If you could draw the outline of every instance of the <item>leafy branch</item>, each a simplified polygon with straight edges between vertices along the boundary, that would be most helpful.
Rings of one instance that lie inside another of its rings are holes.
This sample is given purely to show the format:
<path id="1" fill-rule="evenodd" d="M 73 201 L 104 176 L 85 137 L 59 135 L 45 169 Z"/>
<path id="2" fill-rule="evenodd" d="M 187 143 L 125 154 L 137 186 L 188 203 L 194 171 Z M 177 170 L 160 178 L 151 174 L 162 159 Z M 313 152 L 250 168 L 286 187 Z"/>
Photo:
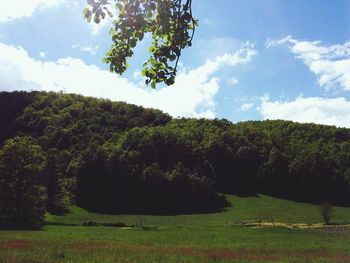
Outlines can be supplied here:
<path id="1" fill-rule="evenodd" d="M 148 49 L 151 54 L 149 58 L 143 65 L 142 75 L 146 77 L 145 83 L 155 89 L 157 83 L 164 83 L 168 85 L 174 84 L 179 60 L 183 49 L 192 46 L 195 30 L 198 25 L 198 21 L 193 18 L 192 7 L 192 0 L 113 0 L 118 13 L 117 18 L 113 21 L 113 25 L 110 31 L 110 34 L 113 44 L 102 61 L 110 65 L 110 71 L 119 74 L 123 74 L 128 67 L 127 59 L 133 56 L 133 50 L 139 42 L 143 40 L 146 34 L 150 33 L 153 39 L 152 44 Z M 112 4 L 107 0 L 87 0 L 88 6 L 83 11 L 84 16 L 88 22 L 95 21 L 93 22 L 98 23 L 108 15 L 113 18 L 111 10 Z"/>

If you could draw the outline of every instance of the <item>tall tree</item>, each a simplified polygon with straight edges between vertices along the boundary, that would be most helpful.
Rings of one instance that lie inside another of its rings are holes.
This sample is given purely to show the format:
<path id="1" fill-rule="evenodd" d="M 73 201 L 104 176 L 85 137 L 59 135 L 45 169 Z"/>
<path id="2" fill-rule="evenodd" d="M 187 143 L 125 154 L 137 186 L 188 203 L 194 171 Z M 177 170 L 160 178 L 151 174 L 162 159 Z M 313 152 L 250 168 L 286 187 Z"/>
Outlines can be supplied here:
<path id="1" fill-rule="evenodd" d="M 35 144 L 33 138 L 29 137 L 16 137 L 6 141 L 0 151 L 0 226 L 11 228 L 40 228 L 44 221 L 46 195 L 46 191 L 42 174 L 44 170 L 46 161 L 45 154 L 39 146 Z"/>

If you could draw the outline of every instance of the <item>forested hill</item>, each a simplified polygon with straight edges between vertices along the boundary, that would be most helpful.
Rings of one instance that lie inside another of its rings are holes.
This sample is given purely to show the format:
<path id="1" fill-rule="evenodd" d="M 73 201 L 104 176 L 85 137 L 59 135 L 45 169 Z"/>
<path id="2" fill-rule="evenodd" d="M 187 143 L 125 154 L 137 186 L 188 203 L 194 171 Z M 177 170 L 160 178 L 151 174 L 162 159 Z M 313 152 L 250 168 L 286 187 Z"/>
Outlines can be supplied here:
<path id="1" fill-rule="evenodd" d="M 286 198 L 312 202 L 330 201 L 336 204 L 350 205 L 350 130 L 327 126 L 311 124 L 301 124 L 285 121 L 272 121 L 248 122 L 233 124 L 226 120 L 174 119 L 158 110 L 146 109 L 129 104 L 68 94 L 37 92 L 28 93 L 22 92 L 4 93 L 0 93 L 0 144 L 15 136 L 32 136 L 45 152 L 47 163 L 43 180 L 48 192 L 47 209 L 52 212 L 64 211 L 70 197 L 73 202 L 89 210 L 108 212 L 144 212 L 173 213 L 209 210 L 225 206 L 225 199 L 216 193 L 233 193 L 243 195 L 252 195 L 256 193 L 263 193 Z"/>

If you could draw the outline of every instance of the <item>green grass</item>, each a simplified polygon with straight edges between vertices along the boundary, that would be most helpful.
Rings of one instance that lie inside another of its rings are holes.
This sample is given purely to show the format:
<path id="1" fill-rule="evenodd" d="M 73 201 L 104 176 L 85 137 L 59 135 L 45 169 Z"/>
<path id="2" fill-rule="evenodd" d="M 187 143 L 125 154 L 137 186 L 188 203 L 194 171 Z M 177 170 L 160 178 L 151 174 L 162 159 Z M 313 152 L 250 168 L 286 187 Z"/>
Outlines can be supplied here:
<path id="1" fill-rule="evenodd" d="M 125 228 L 66 226 L 48 225 L 41 231 L 0 231 L 0 262 L 233 262 L 350 262 L 350 230 L 345 228 L 340 231 L 330 234 L 322 231 L 291 229 L 280 227 L 258 228 L 248 228 L 235 225 L 236 221 L 257 220 L 269 220 L 273 217 L 275 221 L 289 223 L 317 223 L 321 222 L 317 206 L 274 198 L 267 196 L 261 195 L 257 197 L 242 198 L 234 196 L 227 196 L 232 206 L 220 213 L 170 216 L 110 215 L 91 213 L 77 207 L 72 207 L 71 212 L 65 216 L 59 216 L 47 215 L 47 222 L 63 224 L 82 224 L 89 221 L 104 223 L 123 222 L 129 225 L 134 224 L 142 219 L 147 221 L 147 226 L 157 226 L 149 230 L 141 228 Z M 345 222 L 350 220 L 350 208 L 335 207 L 334 222 Z"/>
<path id="2" fill-rule="evenodd" d="M 129 225 L 134 224 L 142 219 L 146 219 L 148 223 L 161 226 L 223 226 L 232 224 L 240 220 L 244 221 L 251 220 L 273 220 L 286 223 L 317 223 L 322 222 L 319 212 L 318 206 L 309 204 L 275 198 L 264 195 L 260 195 L 255 197 L 249 197 L 243 198 L 235 196 L 227 196 L 227 200 L 231 203 L 230 207 L 219 213 L 182 215 L 172 216 L 132 215 L 110 215 L 91 213 L 77 207 L 71 207 L 71 213 L 64 216 L 56 216 L 48 215 L 46 219 L 51 222 L 66 224 L 82 224 L 88 221 L 92 221 L 104 223 L 123 222 Z M 350 222 L 350 208 L 334 207 L 334 222 Z"/>

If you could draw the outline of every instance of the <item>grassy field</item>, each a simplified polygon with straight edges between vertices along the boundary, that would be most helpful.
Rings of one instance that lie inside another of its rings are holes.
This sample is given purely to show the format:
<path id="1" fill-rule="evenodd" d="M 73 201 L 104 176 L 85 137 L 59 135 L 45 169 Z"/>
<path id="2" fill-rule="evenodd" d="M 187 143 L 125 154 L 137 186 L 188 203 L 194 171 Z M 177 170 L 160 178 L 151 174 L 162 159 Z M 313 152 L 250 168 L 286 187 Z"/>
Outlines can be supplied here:
<path id="1" fill-rule="evenodd" d="M 0 262 L 184 262 L 350 262 L 350 228 L 343 226 L 302 228 L 290 228 L 277 225 L 284 222 L 287 226 L 293 224 L 316 224 L 321 222 L 318 206 L 279 199 L 262 195 L 254 197 L 242 198 L 234 196 L 227 196 L 232 206 L 221 212 L 209 214 L 201 214 L 170 216 L 132 215 L 108 215 L 91 213 L 76 207 L 71 207 L 71 212 L 65 216 L 57 216 L 47 215 L 48 225 L 41 231 L 0 231 Z M 350 223 L 350 208 L 335 207 L 333 223 Z M 101 223 L 112 223 L 121 222 L 139 227 L 116 228 L 100 226 L 93 226 L 85 227 L 80 225 L 90 221 Z M 268 221 L 276 223 L 275 227 L 242 227 L 239 222 L 251 222 Z M 70 224 L 73 226 L 61 226 L 65 224 Z"/>

